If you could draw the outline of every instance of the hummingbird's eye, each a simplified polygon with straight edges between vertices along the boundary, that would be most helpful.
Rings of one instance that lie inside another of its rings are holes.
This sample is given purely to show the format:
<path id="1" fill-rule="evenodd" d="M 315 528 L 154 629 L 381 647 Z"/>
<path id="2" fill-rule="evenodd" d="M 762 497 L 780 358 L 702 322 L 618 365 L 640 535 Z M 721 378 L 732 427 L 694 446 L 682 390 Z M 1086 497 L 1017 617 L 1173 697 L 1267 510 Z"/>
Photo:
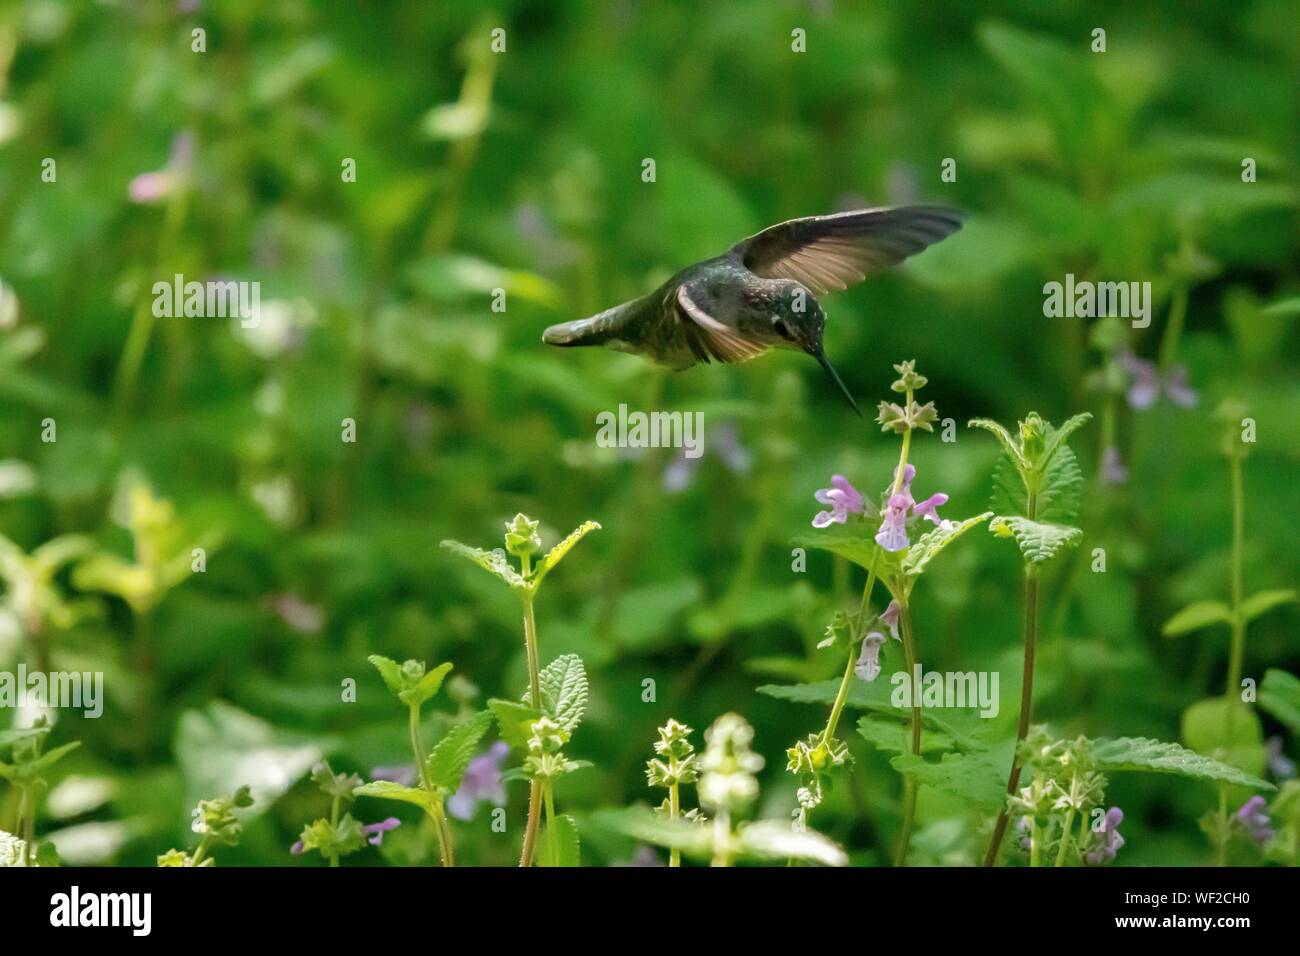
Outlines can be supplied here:
<path id="1" fill-rule="evenodd" d="M 793 339 L 790 330 L 784 318 L 779 317 L 775 319 L 773 326 L 778 335 L 788 340 Z"/>

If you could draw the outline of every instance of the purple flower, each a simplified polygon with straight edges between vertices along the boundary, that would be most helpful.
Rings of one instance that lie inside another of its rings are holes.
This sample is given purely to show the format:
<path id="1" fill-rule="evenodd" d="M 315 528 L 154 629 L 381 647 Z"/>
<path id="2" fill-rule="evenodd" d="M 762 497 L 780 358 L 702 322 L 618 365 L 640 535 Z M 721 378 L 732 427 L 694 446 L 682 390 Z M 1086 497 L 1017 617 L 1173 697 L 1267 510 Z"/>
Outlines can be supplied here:
<path id="1" fill-rule="evenodd" d="M 305 850 L 304 842 L 300 839 L 291 846 L 291 854 L 297 856 L 302 855 Z"/>
<path id="2" fill-rule="evenodd" d="M 735 474 L 745 474 L 751 469 L 752 457 L 748 449 L 741 443 L 738 429 L 730 422 L 723 422 L 710 432 L 708 448 L 714 452 L 728 470 Z M 665 470 L 663 476 L 663 488 L 672 494 L 684 491 L 693 481 L 704 456 L 688 457 L 685 448 L 681 448 Z"/>
<path id="3" fill-rule="evenodd" d="M 1124 818 L 1122 810 L 1117 807 L 1111 807 L 1106 813 L 1100 831 L 1095 833 L 1093 846 L 1083 856 L 1088 865 L 1097 865 L 1114 860 L 1117 852 L 1125 843 L 1124 839 L 1117 830 Z"/>
<path id="4" fill-rule="evenodd" d="M 936 493 L 918 504 L 914 499 L 910 489 L 916 474 L 916 468 L 909 463 L 904 469 L 898 491 L 890 496 L 883 512 L 880 526 L 874 540 L 886 551 L 895 552 L 909 547 L 911 543 L 907 528 L 909 520 L 924 519 L 938 526 L 944 526 L 936 509 L 948 502 L 949 496 L 943 493 Z M 895 467 L 894 476 L 898 481 L 898 471 Z"/>
<path id="5" fill-rule="evenodd" d="M 1263 797 L 1256 795 L 1249 798 L 1236 813 L 1236 818 L 1242 825 L 1251 839 L 1257 846 L 1261 846 L 1273 838 L 1274 834 L 1269 817 L 1266 810 L 1266 803 Z"/>
<path id="6" fill-rule="evenodd" d="M 1128 471 L 1121 459 L 1118 449 L 1113 446 L 1108 446 L 1103 453 L 1100 468 L 1100 480 L 1105 484 L 1116 485 L 1125 483 L 1128 478 Z"/>
<path id="7" fill-rule="evenodd" d="M 1191 408 L 1197 403 L 1197 394 L 1188 384 L 1186 367 L 1181 365 L 1171 366 L 1163 375 L 1154 363 L 1140 358 L 1130 351 L 1125 351 L 1118 356 L 1119 365 L 1129 374 L 1131 379 L 1127 394 L 1127 399 L 1131 407 L 1140 411 L 1151 408 L 1159 399 L 1162 391 L 1167 399 L 1180 407 Z"/>
<path id="8" fill-rule="evenodd" d="M 509 752 L 509 747 L 504 741 L 495 741 L 488 750 L 470 761 L 460 787 L 448 800 L 447 807 L 452 816 L 463 821 L 472 820 L 479 801 L 485 801 L 498 806 L 504 804 L 506 796 L 501 774 L 502 766 Z"/>
<path id="9" fill-rule="evenodd" d="M 912 502 L 909 494 L 896 494 L 890 498 L 882 518 L 881 524 L 875 538 L 878 544 L 887 551 L 893 552 L 905 549 L 910 545 L 906 529 L 906 518 Z"/>
<path id="10" fill-rule="evenodd" d="M 129 198 L 136 203 L 152 203 L 164 199 L 188 181 L 193 166 L 195 153 L 195 138 L 191 131 L 183 130 L 173 138 L 168 163 L 164 169 L 139 174 L 132 179 L 128 187 Z"/>
<path id="11" fill-rule="evenodd" d="M 889 628 L 891 637 L 896 640 L 900 640 L 898 625 L 901 610 L 900 606 L 896 600 L 892 600 L 885 610 L 879 617 L 880 622 L 884 624 Z"/>
<path id="12" fill-rule="evenodd" d="M 1266 742 L 1267 763 L 1270 770 L 1276 778 L 1284 780 L 1296 777 L 1296 764 L 1283 753 L 1281 736 L 1271 736 Z"/>
<path id="13" fill-rule="evenodd" d="M 820 511 L 811 522 L 814 528 L 824 528 L 833 523 L 845 524 L 849 513 L 863 513 L 865 505 L 863 496 L 841 475 L 833 475 L 831 482 L 832 488 L 820 489 L 815 493 L 815 499 L 820 503 L 830 506 L 830 511 Z"/>
<path id="14" fill-rule="evenodd" d="M 414 765 L 395 765 L 371 768 L 371 780 L 381 780 L 393 782 L 408 787 L 413 786 L 416 780 L 416 771 Z"/>
<path id="15" fill-rule="evenodd" d="M 380 822 L 363 826 L 362 831 L 368 838 L 368 843 L 373 846 L 381 846 L 384 834 L 389 831 L 394 829 L 401 825 L 400 819 L 391 817 Z"/>
<path id="16" fill-rule="evenodd" d="M 879 661 L 879 650 L 886 640 L 884 634 L 878 631 L 872 631 L 866 635 L 863 641 L 860 655 L 854 670 L 856 677 L 865 682 L 873 682 L 882 670 Z"/>
<path id="17" fill-rule="evenodd" d="M 1031 826 L 1031 820 L 1029 816 L 1022 816 L 1017 819 L 1016 826 L 1019 848 L 1028 854 L 1032 849 L 1033 842 L 1031 836 L 1032 831 Z"/>

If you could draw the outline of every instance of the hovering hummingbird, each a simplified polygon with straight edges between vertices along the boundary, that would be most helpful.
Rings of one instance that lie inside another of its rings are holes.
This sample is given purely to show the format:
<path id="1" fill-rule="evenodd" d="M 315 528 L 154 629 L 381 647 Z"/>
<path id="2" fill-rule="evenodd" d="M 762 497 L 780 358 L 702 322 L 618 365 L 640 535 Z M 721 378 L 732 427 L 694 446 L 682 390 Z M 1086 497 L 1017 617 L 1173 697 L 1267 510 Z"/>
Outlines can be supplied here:
<path id="1" fill-rule="evenodd" d="M 815 296 L 844 288 L 899 262 L 960 229 L 961 221 L 957 212 L 933 205 L 860 210 L 790 220 L 766 229 L 738 243 L 722 255 L 687 267 L 650 294 L 586 318 L 552 325 L 542 334 L 544 343 L 566 347 L 601 345 L 646 357 L 678 371 L 702 362 L 740 363 L 774 348 L 800 349 L 818 360 L 860 416 L 857 404 L 823 352 L 823 334 L 826 316 Z"/>

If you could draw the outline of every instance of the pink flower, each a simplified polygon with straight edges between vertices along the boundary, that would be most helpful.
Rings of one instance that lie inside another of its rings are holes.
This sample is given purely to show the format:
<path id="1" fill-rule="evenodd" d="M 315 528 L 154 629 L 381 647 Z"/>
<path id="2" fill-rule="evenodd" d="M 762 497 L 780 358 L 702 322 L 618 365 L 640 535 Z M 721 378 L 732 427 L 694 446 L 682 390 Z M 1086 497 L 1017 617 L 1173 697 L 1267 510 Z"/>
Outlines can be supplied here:
<path id="1" fill-rule="evenodd" d="M 169 159 L 165 169 L 137 174 L 128 185 L 128 197 L 135 203 L 152 203 L 160 201 L 184 186 L 188 182 L 193 167 L 195 151 L 195 138 L 190 130 L 183 130 L 173 138 Z"/>
<path id="2" fill-rule="evenodd" d="M 916 468 L 908 463 L 904 470 L 898 492 L 891 495 L 884 510 L 880 526 L 874 540 L 886 551 L 897 552 L 909 547 L 911 543 L 907 527 L 909 522 L 921 518 L 938 525 L 943 524 L 936 509 L 948 502 L 949 496 L 943 493 L 936 493 L 918 504 L 913 498 L 910 488 L 916 474 Z M 898 472 L 895 468 L 894 474 L 897 481 Z"/>
<path id="3" fill-rule="evenodd" d="M 879 661 L 880 650 L 885 641 L 885 635 L 878 631 L 872 631 L 864 638 L 859 658 L 854 669 L 855 675 L 864 682 L 873 682 L 882 670 Z"/>
<path id="4" fill-rule="evenodd" d="M 830 506 L 830 511 L 820 511 L 811 522 L 814 528 L 824 528 L 833 523 L 845 524 L 849 513 L 863 514 L 865 504 L 863 496 L 841 475 L 833 475 L 831 482 L 832 487 L 818 490 L 815 494 L 815 498 L 819 503 Z"/>

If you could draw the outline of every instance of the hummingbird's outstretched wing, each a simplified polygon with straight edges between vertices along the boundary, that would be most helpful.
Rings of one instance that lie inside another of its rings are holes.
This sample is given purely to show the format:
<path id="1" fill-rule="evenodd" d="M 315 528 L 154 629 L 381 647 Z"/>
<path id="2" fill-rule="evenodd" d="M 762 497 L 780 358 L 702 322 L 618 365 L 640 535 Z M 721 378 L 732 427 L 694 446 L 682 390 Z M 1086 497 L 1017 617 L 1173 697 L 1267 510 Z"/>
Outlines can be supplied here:
<path id="1" fill-rule="evenodd" d="M 706 363 L 712 360 L 728 363 L 741 363 L 764 353 L 770 346 L 746 335 L 742 331 L 715 318 L 693 300 L 686 284 L 681 284 L 672 300 L 689 347 L 699 361 Z"/>
<path id="2" fill-rule="evenodd" d="M 736 245 L 732 250 L 752 273 L 769 278 L 786 278 L 798 281 L 817 294 L 841 290 L 871 274 L 894 265 L 961 228 L 961 218 L 955 211 L 939 206 L 912 206 L 863 210 L 789 220 L 762 231 Z"/>

